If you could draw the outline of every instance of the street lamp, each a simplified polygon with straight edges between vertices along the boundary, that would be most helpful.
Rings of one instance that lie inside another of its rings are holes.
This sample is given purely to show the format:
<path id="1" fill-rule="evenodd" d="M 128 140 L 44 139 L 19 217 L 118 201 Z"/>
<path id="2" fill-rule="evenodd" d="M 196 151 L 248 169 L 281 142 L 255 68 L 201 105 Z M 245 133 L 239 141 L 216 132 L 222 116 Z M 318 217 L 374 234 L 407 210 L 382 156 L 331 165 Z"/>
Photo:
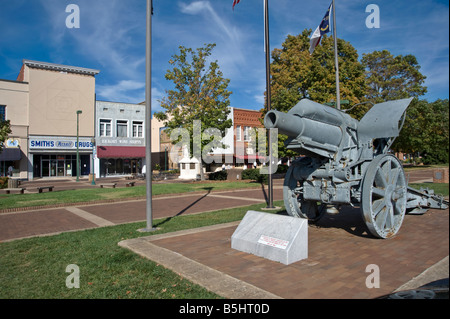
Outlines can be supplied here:
<path id="1" fill-rule="evenodd" d="M 95 180 L 95 175 L 94 162 L 95 146 L 96 148 L 95 138 L 93 138 L 91 139 L 92 145 L 92 170 L 91 168 L 92 172 L 92 183 L 90 184 L 95 185 L 96 185 Z"/>
<path id="2" fill-rule="evenodd" d="M 76 149 L 77 147 L 76 155 L 77 171 L 77 175 L 76 179 L 77 183 L 79 181 L 80 171 L 80 166 L 79 149 L 79 115 L 83 113 L 82 112 L 81 110 L 77 110 L 76 115 L 77 113 L 77 136 Z"/>

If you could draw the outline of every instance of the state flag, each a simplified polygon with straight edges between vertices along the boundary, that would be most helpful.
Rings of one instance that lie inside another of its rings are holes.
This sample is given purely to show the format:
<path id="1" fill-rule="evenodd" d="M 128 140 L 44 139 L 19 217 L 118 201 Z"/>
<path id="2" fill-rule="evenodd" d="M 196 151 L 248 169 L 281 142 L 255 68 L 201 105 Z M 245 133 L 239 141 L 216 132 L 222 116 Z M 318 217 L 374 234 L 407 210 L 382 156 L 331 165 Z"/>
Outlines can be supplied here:
<path id="1" fill-rule="evenodd" d="M 327 33 L 330 32 L 330 12 L 332 8 L 332 4 L 330 4 L 329 8 L 321 22 L 312 35 L 310 39 L 310 47 L 309 51 L 311 55 L 312 54 L 314 50 L 320 42 L 322 35 Z"/>

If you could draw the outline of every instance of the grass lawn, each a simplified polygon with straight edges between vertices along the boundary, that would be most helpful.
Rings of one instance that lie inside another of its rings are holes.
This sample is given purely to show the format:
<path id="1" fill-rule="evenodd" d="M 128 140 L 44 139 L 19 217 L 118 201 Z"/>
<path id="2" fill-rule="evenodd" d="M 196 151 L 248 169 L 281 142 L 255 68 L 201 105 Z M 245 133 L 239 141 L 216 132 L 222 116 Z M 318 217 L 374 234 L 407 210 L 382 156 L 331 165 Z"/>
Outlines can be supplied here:
<path id="1" fill-rule="evenodd" d="M 118 245 L 119 241 L 127 239 L 151 235 L 147 233 L 141 233 L 136 230 L 145 227 L 145 222 L 134 223 L 67 233 L 48 237 L 32 238 L 0 243 L 0 299 L 20 298 L 25 299 L 69 299 L 73 298 L 82 299 L 126 299 L 130 298 L 163 299 L 202 298 L 213 299 L 221 297 L 201 287 L 190 282 L 179 275 Z M 151 234 L 158 234 L 192 228 L 240 220 L 248 210 L 259 210 L 267 204 L 257 204 L 242 208 L 230 209 L 207 213 L 154 220 L 154 225 L 161 229 Z M 66 288 L 66 278 L 71 274 L 66 272 L 66 267 L 72 264 L 78 265 L 80 272 L 80 288 Z M 282 202 L 276 202 L 276 206 L 282 206 Z"/>
<path id="2" fill-rule="evenodd" d="M 112 199 L 135 198 L 146 198 L 146 186 L 135 186 L 137 187 L 108 189 L 104 188 L 95 188 L 72 190 L 68 190 L 49 192 L 38 194 L 14 194 L 12 195 L 0 194 L 0 210 L 10 208 L 17 208 L 41 206 L 62 204 L 69 203 L 78 203 Z M 182 183 L 152 184 L 152 195 L 184 193 L 191 192 L 222 190 L 255 187 L 261 187 L 259 183 L 244 181 L 229 182 L 225 181 L 193 183 Z"/>
<path id="3" fill-rule="evenodd" d="M 438 194 L 444 196 L 444 197 L 449 196 L 449 184 L 447 183 L 411 183 L 407 186 L 409 186 L 418 190 L 422 188 L 424 189 L 428 188 L 429 189 L 433 189 L 435 194 Z"/>

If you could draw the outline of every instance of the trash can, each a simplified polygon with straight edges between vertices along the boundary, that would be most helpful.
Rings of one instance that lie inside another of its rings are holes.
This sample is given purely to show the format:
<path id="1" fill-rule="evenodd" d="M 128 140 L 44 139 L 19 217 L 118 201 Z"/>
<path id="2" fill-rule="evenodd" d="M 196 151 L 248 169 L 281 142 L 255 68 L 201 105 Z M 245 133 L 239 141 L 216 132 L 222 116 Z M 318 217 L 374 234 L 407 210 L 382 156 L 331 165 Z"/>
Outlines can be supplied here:
<path id="1" fill-rule="evenodd" d="M 18 188 L 19 186 L 19 181 L 20 180 L 16 179 L 9 178 L 8 181 L 8 188 Z"/>

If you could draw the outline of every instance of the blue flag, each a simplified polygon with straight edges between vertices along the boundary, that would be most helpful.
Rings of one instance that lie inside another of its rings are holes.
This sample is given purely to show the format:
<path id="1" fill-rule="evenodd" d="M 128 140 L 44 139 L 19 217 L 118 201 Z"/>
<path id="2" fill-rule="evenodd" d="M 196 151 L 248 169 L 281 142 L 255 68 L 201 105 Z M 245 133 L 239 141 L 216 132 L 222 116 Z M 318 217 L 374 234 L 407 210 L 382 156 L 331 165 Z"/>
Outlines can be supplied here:
<path id="1" fill-rule="evenodd" d="M 330 4 L 329 8 L 326 13 L 320 24 L 316 29 L 311 37 L 310 42 L 310 54 L 312 54 L 315 48 L 320 42 L 322 35 L 327 33 L 330 32 L 330 12 L 332 8 L 332 4 Z"/>

